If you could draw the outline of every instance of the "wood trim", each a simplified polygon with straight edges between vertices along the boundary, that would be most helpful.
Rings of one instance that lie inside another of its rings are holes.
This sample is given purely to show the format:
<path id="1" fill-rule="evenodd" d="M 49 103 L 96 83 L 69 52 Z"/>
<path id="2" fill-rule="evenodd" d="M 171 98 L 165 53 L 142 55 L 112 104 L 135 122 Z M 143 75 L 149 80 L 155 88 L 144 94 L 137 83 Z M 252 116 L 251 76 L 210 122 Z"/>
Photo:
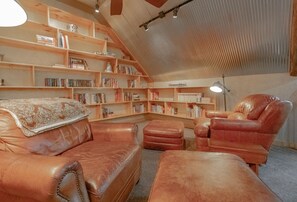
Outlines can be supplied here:
<path id="1" fill-rule="evenodd" d="M 292 20 L 291 29 L 291 39 L 290 56 L 290 75 L 293 76 L 297 76 L 297 0 L 293 0 Z"/>

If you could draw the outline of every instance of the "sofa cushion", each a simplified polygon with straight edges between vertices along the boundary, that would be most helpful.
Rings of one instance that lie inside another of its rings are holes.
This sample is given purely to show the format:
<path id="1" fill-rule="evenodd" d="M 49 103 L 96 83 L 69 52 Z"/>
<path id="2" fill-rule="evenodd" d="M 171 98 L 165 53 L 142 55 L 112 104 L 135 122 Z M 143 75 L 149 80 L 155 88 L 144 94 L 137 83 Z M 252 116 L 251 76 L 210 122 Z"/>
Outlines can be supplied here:
<path id="1" fill-rule="evenodd" d="M 141 155 L 141 151 L 140 146 L 132 144 L 125 144 L 118 142 L 114 143 L 110 142 L 102 142 L 93 140 L 95 141 L 90 141 L 76 147 L 63 153 L 62 156 L 67 156 L 79 161 L 83 168 L 84 176 L 89 194 L 92 198 L 96 198 L 96 200 L 103 199 L 106 201 L 119 189 L 123 187 L 129 178 L 131 178 L 136 169 L 140 166 L 136 164 L 140 162 Z"/>

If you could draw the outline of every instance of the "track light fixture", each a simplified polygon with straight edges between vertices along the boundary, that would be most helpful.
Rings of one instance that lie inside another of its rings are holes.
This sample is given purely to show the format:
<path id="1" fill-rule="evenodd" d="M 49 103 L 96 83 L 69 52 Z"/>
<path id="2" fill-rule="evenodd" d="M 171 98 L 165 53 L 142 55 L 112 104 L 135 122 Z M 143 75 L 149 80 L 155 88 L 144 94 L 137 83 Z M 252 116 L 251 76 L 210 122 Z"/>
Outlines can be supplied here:
<path id="1" fill-rule="evenodd" d="M 177 9 L 176 7 L 173 11 L 173 18 L 177 18 L 177 13 L 178 15 L 179 6 Z"/>
<path id="2" fill-rule="evenodd" d="M 177 18 L 177 15 L 179 8 L 193 1 L 194 0 L 188 0 L 184 2 L 166 11 L 163 11 L 159 12 L 159 15 L 140 25 L 139 28 L 144 27 L 145 31 L 149 30 L 148 29 L 149 22 L 150 23 L 154 21 L 159 18 L 163 18 L 165 17 L 167 13 L 172 12 L 173 12 L 173 18 Z"/>
<path id="3" fill-rule="evenodd" d="M 146 24 L 142 25 L 144 26 L 145 31 L 148 31 L 148 25 Z"/>
<path id="4" fill-rule="evenodd" d="M 95 6 L 95 12 L 98 13 L 99 13 L 99 7 L 98 0 L 97 1 L 97 2 Z"/>

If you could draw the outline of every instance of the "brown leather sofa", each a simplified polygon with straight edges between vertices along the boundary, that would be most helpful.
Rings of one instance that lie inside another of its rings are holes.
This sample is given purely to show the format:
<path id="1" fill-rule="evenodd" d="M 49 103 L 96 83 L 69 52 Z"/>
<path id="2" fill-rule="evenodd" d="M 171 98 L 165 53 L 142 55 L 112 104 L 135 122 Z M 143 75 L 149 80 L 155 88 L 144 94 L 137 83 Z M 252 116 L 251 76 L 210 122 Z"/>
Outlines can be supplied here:
<path id="1" fill-rule="evenodd" d="M 14 119 L 9 112 L 0 111 L 0 201 L 43 201 L 126 201 L 133 187 L 139 179 L 141 166 L 141 148 L 137 142 L 136 135 L 137 129 L 136 125 L 127 123 L 90 123 L 85 119 L 48 131 L 32 137 L 26 137 L 16 124 Z"/>
<path id="2" fill-rule="evenodd" d="M 241 157 L 248 163 L 257 174 L 258 170 L 258 165 L 266 163 L 269 150 L 276 136 L 287 118 L 289 113 L 292 109 L 292 102 L 281 100 L 275 96 L 264 94 L 254 94 L 246 97 L 239 103 L 235 106 L 234 110 L 229 112 L 213 111 L 207 111 L 206 116 L 194 120 L 194 132 L 196 136 L 196 149 L 202 151 L 209 151 L 233 153 Z"/>

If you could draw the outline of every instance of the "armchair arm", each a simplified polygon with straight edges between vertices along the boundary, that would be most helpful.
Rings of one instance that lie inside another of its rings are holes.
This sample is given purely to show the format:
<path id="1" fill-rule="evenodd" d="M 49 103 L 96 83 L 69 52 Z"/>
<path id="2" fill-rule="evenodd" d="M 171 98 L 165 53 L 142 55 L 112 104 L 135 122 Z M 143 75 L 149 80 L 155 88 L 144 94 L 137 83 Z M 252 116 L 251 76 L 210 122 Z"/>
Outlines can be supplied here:
<path id="1" fill-rule="evenodd" d="M 205 116 L 208 118 L 216 118 L 214 117 L 222 118 L 226 118 L 232 113 L 234 112 L 228 111 L 213 111 L 209 110 L 211 111 L 206 111 Z"/>
<path id="2" fill-rule="evenodd" d="M 248 131 L 250 132 L 255 131 L 259 131 L 261 127 L 261 123 L 255 120 L 241 120 L 227 119 L 213 118 L 215 119 L 211 119 L 210 128 L 216 130 L 221 130 L 240 131 Z"/>
<path id="3" fill-rule="evenodd" d="M 194 132 L 197 138 L 198 137 L 205 137 L 205 138 L 209 136 L 209 130 L 210 120 L 209 118 L 205 118 L 201 117 L 197 119 L 196 120 L 195 122 L 196 124 L 194 128 Z"/>
<path id="4" fill-rule="evenodd" d="M 93 136 L 94 140 L 115 142 L 117 141 L 138 144 L 137 137 L 137 132 L 138 128 L 136 124 L 130 123 L 105 123 L 93 122 L 91 123 L 90 123 Z"/>
<path id="5" fill-rule="evenodd" d="M 77 161 L 62 157 L 53 157 L 29 154 L 18 154 L 0 151 L 0 198 L 6 201 L 14 201 L 21 198 L 24 201 L 41 201 L 45 202 L 54 201 L 89 201 L 88 195 L 86 189 L 81 166 Z"/>

